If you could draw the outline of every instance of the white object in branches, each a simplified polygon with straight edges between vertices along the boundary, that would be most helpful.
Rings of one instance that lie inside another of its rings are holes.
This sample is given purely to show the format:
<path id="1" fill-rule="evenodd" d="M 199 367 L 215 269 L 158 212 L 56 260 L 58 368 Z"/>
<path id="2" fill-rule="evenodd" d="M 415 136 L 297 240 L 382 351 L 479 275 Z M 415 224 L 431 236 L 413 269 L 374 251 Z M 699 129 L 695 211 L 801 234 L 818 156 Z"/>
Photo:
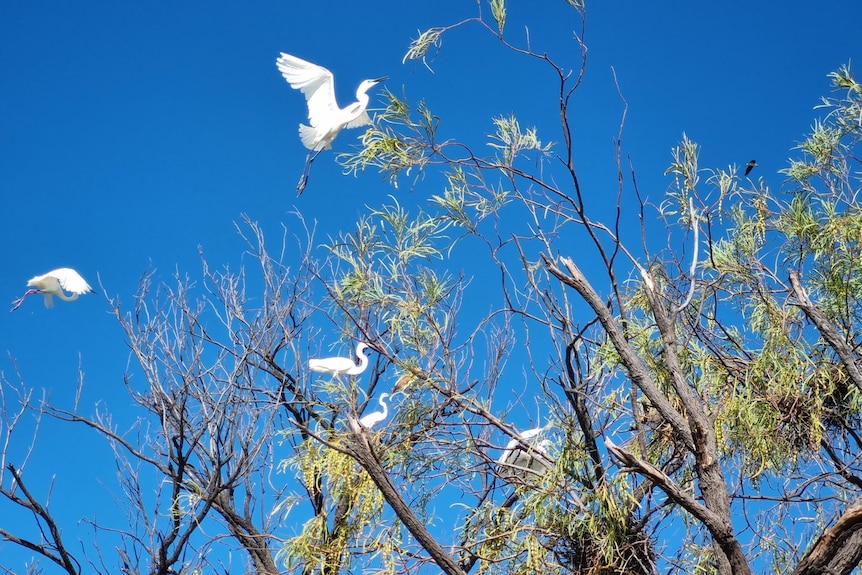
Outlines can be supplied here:
<path id="1" fill-rule="evenodd" d="M 507 445 L 497 462 L 500 475 L 503 479 L 508 481 L 525 479 L 528 475 L 541 476 L 554 464 L 547 451 L 551 444 L 547 439 L 537 440 L 545 430 L 544 426 L 528 430 L 520 433 L 518 438 L 512 439 Z"/>
<path id="2" fill-rule="evenodd" d="M 12 311 L 16 310 L 23 302 L 27 296 L 37 293 L 43 294 L 45 301 L 45 306 L 49 308 L 53 307 L 53 295 L 65 301 L 74 301 L 80 296 L 94 291 L 78 272 L 70 268 L 59 268 L 42 275 L 37 276 L 29 280 L 27 284 L 31 289 L 18 299 L 13 302 L 14 306 Z M 64 293 L 68 291 L 71 295 Z"/>
<path id="3" fill-rule="evenodd" d="M 359 375 L 365 371 L 369 363 L 369 359 L 365 352 L 370 346 L 364 342 L 359 342 L 356 347 L 356 355 L 359 361 L 358 365 L 353 358 L 343 357 L 334 357 L 315 359 L 309 359 L 308 366 L 311 371 L 322 373 L 327 373 L 335 376 L 348 375 Z"/>
<path id="4" fill-rule="evenodd" d="M 367 429 L 371 430 L 373 426 L 382 421 L 385 420 L 388 415 L 388 407 L 384 400 L 389 397 L 389 393 L 382 393 L 378 401 L 378 402 L 383 409 L 379 411 L 372 412 L 359 419 L 361 426 Z"/>
<path id="5" fill-rule="evenodd" d="M 699 229 L 697 212 L 694 207 L 693 198 L 689 196 L 689 205 L 691 226 L 693 231 L 693 256 L 689 272 L 690 282 L 688 293 L 686 299 L 676 308 L 676 313 L 682 311 L 691 301 L 693 297 L 696 285 L 695 274 L 698 262 L 699 252 Z"/>

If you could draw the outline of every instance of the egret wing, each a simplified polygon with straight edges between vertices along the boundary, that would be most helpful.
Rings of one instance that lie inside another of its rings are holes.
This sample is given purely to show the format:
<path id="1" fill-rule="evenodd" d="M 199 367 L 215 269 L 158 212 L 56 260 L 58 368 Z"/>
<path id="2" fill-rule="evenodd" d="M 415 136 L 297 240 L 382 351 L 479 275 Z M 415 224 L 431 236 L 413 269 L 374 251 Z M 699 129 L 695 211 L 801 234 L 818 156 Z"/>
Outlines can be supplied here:
<path id="1" fill-rule="evenodd" d="M 530 439 L 540 434 L 545 431 L 545 427 L 540 427 L 536 428 L 530 429 L 519 434 L 522 440 Z"/>
<path id="2" fill-rule="evenodd" d="M 305 95 L 309 112 L 308 118 L 313 128 L 324 122 L 338 110 L 334 89 L 334 79 L 332 73 L 327 69 L 285 53 L 281 53 L 276 65 L 292 88 L 298 89 Z"/>
<path id="3" fill-rule="evenodd" d="M 505 464 L 515 448 L 519 445 L 519 439 L 511 439 L 507 444 L 501 455 L 496 462 L 499 464 Z"/>
<path id="4" fill-rule="evenodd" d="M 343 357 L 329 357 L 331 358 L 313 359 L 308 360 L 309 370 L 328 373 L 346 372 L 356 365 L 352 359 Z"/>
<path id="5" fill-rule="evenodd" d="M 74 269 L 68 268 L 60 268 L 46 274 L 52 277 L 56 278 L 62 288 L 70 293 L 83 294 L 89 293 L 93 291 L 91 287 Z"/>
<path id="6" fill-rule="evenodd" d="M 345 124 L 345 128 L 354 128 L 363 126 L 368 125 L 372 123 L 370 118 L 367 112 L 363 111 L 358 117 L 351 121 Z"/>

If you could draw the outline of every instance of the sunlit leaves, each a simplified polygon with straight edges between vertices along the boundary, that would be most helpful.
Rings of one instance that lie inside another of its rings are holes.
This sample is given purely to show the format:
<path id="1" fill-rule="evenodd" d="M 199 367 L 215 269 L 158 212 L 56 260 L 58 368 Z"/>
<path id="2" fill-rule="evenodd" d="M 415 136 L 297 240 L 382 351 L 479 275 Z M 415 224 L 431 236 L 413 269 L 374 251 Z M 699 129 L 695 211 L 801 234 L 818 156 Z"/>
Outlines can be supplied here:
<path id="1" fill-rule="evenodd" d="M 394 203 L 371 211 L 372 217 L 378 218 L 381 223 L 382 240 L 379 246 L 382 251 L 391 254 L 386 258 L 393 275 L 405 264 L 416 258 L 438 257 L 440 253 L 438 247 L 439 241 L 446 239 L 442 234 L 445 229 L 445 225 L 420 211 L 415 218 L 393 198 Z"/>
<path id="2" fill-rule="evenodd" d="M 826 116 L 815 121 L 808 136 L 796 148 L 802 152 L 802 157 L 791 159 L 789 168 L 782 170 L 804 189 L 809 191 L 815 189 L 815 180 L 820 179 L 833 195 L 850 201 L 859 186 L 859 172 L 852 169 L 849 159 L 857 156 L 850 149 L 862 139 L 862 87 L 855 79 L 848 64 L 829 74 L 834 89 L 844 93 L 842 98 L 822 98 L 819 109 L 829 110 Z"/>
<path id="3" fill-rule="evenodd" d="M 451 329 L 449 308 L 452 304 L 454 279 L 436 270 L 430 261 L 442 257 L 441 248 L 449 242 L 445 233 L 449 223 L 442 219 L 429 216 L 421 211 L 414 214 L 395 201 L 372 211 L 359 221 L 355 230 L 345 234 L 328 246 L 332 254 L 345 265 L 340 267 L 333 289 L 340 307 L 360 308 L 377 315 L 389 331 L 390 336 L 400 341 L 410 349 L 425 353 L 439 345 L 441 334 Z"/>
<path id="4" fill-rule="evenodd" d="M 426 59 L 428 50 L 433 46 L 438 50 L 440 49 L 441 36 L 445 29 L 443 28 L 431 28 L 421 33 L 416 39 L 412 40 L 408 49 L 401 63 L 405 63 L 409 60 L 422 59 L 423 63 L 428 66 Z"/>
<path id="5" fill-rule="evenodd" d="M 383 112 L 375 115 L 372 126 L 367 129 L 362 138 L 362 148 L 356 152 L 339 154 L 337 161 L 343 166 L 345 173 L 356 173 L 375 166 L 382 173 L 386 174 L 390 182 L 397 188 L 399 174 L 409 175 L 414 168 L 420 170 L 426 165 L 434 151 L 436 132 L 439 120 L 421 100 L 414 111 L 404 99 L 399 98 L 386 89 L 384 96 L 387 100 L 387 105 Z"/>
<path id="6" fill-rule="evenodd" d="M 611 483 L 597 486 L 589 511 L 570 506 L 566 501 L 566 483 L 556 483 L 558 477 L 550 471 L 544 479 L 530 487 L 520 487 L 521 499 L 512 507 L 501 507 L 489 502 L 471 511 L 465 526 L 463 536 L 466 541 L 474 542 L 471 548 L 479 560 L 478 572 L 506 574 L 513 573 L 638 573 L 637 569 L 628 572 L 627 567 L 639 561 L 648 560 L 646 537 L 630 525 L 628 511 L 631 501 L 626 481 L 620 475 Z"/>
<path id="7" fill-rule="evenodd" d="M 327 508 L 306 521 L 299 533 L 286 541 L 282 553 L 287 569 L 304 569 L 308 572 L 336 572 L 339 566 L 347 566 L 354 560 L 349 552 L 350 547 L 364 541 L 363 546 L 379 531 L 379 521 L 383 508 L 383 498 L 368 476 L 351 457 L 318 441 L 306 441 L 300 445 L 290 463 L 310 493 L 328 493 Z M 327 438 L 337 444 L 343 439 L 335 434 Z"/>
<path id="8" fill-rule="evenodd" d="M 492 15 L 496 23 L 500 35 L 502 35 L 504 30 L 506 19 L 506 13 L 505 0 L 490 0 L 490 4 Z"/>
<path id="9" fill-rule="evenodd" d="M 696 192 L 700 177 L 698 164 L 699 154 L 699 146 L 684 134 L 682 142 L 672 150 L 673 163 L 666 169 L 665 174 L 674 176 L 674 186 L 668 194 L 668 198 L 673 206 L 669 208 L 663 207 L 664 215 L 682 214 L 688 204 L 688 197 Z"/>
<path id="10" fill-rule="evenodd" d="M 857 82 L 850 69 L 850 64 L 841 66 L 838 70 L 827 75 L 831 80 L 836 91 L 846 90 L 845 96 L 841 99 L 823 99 L 823 105 L 828 108 L 834 108 L 830 114 L 830 119 L 839 129 L 844 134 L 855 134 L 852 139 L 854 143 L 860 140 L 860 128 L 862 128 L 862 85 Z"/>
<path id="11" fill-rule="evenodd" d="M 513 115 L 508 117 L 498 117 L 493 120 L 496 129 L 495 133 L 490 135 L 491 141 L 488 145 L 498 151 L 498 157 L 504 166 L 512 166 L 515 159 L 521 156 L 524 151 L 538 151 L 544 154 L 549 152 L 553 144 L 543 144 L 538 138 L 536 128 L 522 130 L 517 119 Z"/>
<path id="12" fill-rule="evenodd" d="M 858 205 L 847 207 L 835 197 L 819 197 L 808 194 L 797 194 L 791 202 L 790 207 L 779 221 L 780 228 L 788 237 L 788 257 L 790 261 L 810 264 L 809 280 L 813 289 L 817 289 L 820 307 L 831 317 L 844 316 L 857 322 L 861 319 L 859 295 L 862 282 L 860 275 L 862 268 L 862 213 Z"/>
<path id="13" fill-rule="evenodd" d="M 627 282 L 610 278 L 620 296 L 607 305 L 662 402 L 631 381 L 633 366 L 601 326 L 576 337 L 592 413 L 604 433 L 627 435 L 627 450 L 660 469 L 682 491 L 698 490 L 703 468 L 672 414 L 691 422 L 702 407 L 711 456 L 719 458 L 731 489 L 740 484 L 742 491 L 822 463 L 821 448 L 837 432 L 858 427 L 860 398 L 834 351 L 807 320 L 786 284 L 789 270 L 800 273 L 811 296 L 849 343 L 862 340 L 862 243 L 862 211 L 858 207 L 859 175 L 853 168 L 859 87 L 844 69 L 832 77 L 843 98 L 824 102 L 831 112 L 816 122 L 789 168 L 790 187 L 774 193 L 765 174 L 755 182 L 740 175 L 735 167 L 710 171 L 700 168 L 699 146 L 685 136 L 672 152 L 671 185 L 658 211 L 667 225 L 667 245 L 651 253 L 653 236 L 645 231 L 643 270 L 634 271 Z M 413 391 L 425 385 L 416 355 L 433 355 L 454 325 L 460 279 L 440 272 L 436 262 L 446 262 L 453 229 L 484 239 L 493 247 L 505 244 L 503 217 L 519 208 L 518 201 L 537 202 L 533 213 L 560 214 L 562 206 L 518 187 L 523 182 L 542 190 L 561 189 L 530 169 L 550 151 L 533 128 L 522 128 L 515 115 L 496 117 L 484 154 L 457 142 L 436 142 L 437 119 L 421 105 L 414 111 L 404 100 L 390 95 L 387 108 L 366 136 L 364 150 L 344 164 L 356 170 L 375 164 L 391 178 L 438 160 L 445 165 L 443 190 L 431 193 L 430 214 L 405 210 L 396 203 L 372 210 L 356 229 L 330 245 L 340 263 L 332 273 L 338 308 L 360 311 L 377 319 L 385 333 L 409 352 L 399 354 L 397 368 Z M 518 504 L 503 508 L 490 496 L 469 513 L 461 534 L 483 573 L 553 572 L 567 568 L 587 573 L 626 568 L 633 546 L 642 544 L 644 565 L 649 564 L 650 542 L 631 524 L 652 496 L 638 495 L 636 476 L 609 470 L 588 488 L 590 513 L 573 512 L 556 482 L 578 486 L 579 480 L 556 469 L 545 476 L 510 487 Z M 673 512 L 673 502 L 657 502 L 650 526 L 664 521 L 655 511 L 661 506 L 688 531 L 676 554 L 693 571 L 709 569 L 712 551 L 702 546 L 704 526 L 690 514 Z M 553 330 L 569 330 L 569 302 L 548 293 L 534 294 L 546 287 L 536 280 L 522 288 L 523 299 L 560 306 L 546 313 Z M 543 243 L 547 251 L 579 249 L 552 238 L 537 216 L 534 228 L 517 238 L 525 263 L 531 256 L 529 242 Z M 441 476 L 453 477 L 475 463 L 472 437 L 465 448 L 434 464 Z M 704 256 L 690 269 L 678 246 L 688 250 L 693 225 L 699 225 Z M 423 417 L 432 417 L 421 400 L 414 400 L 399 422 L 420 429 Z M 421 57 L 440 40 L 440 28 L 415 41 L 411 57 Z M 401 459 L 410 478 L 422 477 L 423 459 L 412 453 Z M 490 2 L 501 39 L 507 13 L 503 1 Z M 566 446 L 568 471 L 583 467 L 584 455 Z M 609 273 L 626 269 L 619 259 L 607 264 Z M 658 327 L 661 314 L 668 314 L 672 329 Z M 545 369 L 558 378 L 563 361 Z M 442 416 L 441 427 L 459 425 Z M 639 216 L 643 218 L 650 205 L 644 200 Z"/>
<path id="14" fill-rule="evenodd" d="M 843 100 L 824 99 L 824 107 L 832 109 L 826 117 L 816 121 L 786 172 L 799 187 L 790 193 L 775 197 L 768 188 L 745 189 L 729 174 L 718 173 L 707 182 L 719 191 L 713 214 L 729 224 L 723 236 L 714 237 L 703 268 L 718 272 L 707 288 L 715 295 L 707 304 L 700 324 L 680 324 L 678 328 L 711 346 L 705 349 L 692 341 L 681 355 L 689 369 L 692 385 L 713 396 L 717 435 L 726 454 L 741 461 L 741 473 L 756 482 L 765 474 L 773 476 L 785 473 L 816 453 L 827 434 L 858 419 L 859 390 L 852 386 L 830 347 L 808 325 L 800 309 L 788 303 L 787 288 L 783 281 L 789 269 L 801 269 L 809 294 L 850 340 L 856 341 L 862 333 L 862 264 L 862 210 L 857 202 L 859 179 L 846 162 L 862 128 L 857 120 L 860 89 L 846 67 L 831 75 L 835 86 L 847 91 Z M 673 152 L 673 162 L 667 172 L 675 177 L 669 201 L 663 204 L 665 216 L 683 212 L 688 194 L 702 201 L 714 191 L 699 190 L 698 146 L 686 137 Z M 646 301 L 634 292 L 629 304 L 635 310 L 648 311 Z M 737 325 L 717 320 L 731 309 L 742 315 Z M 645 356 L 656 353 L 644 339 L 634 338 Z M 653 365 L 657 375 L 661 373 L 660 365 Z"/>
<path id="15" fill-rule="evenodd" d="M 448 184 L 442 195 L 433 195 L 430 201 L 444 210 L 440 217 L 468 230 L 475 233 L 480 222 L 487 217 L 497 213 L 508 201 L 508 193 L 501 187 L 490 191 L 474 173 L 466 171 L 460 167 L 454 166 L 446 175 Z"/>

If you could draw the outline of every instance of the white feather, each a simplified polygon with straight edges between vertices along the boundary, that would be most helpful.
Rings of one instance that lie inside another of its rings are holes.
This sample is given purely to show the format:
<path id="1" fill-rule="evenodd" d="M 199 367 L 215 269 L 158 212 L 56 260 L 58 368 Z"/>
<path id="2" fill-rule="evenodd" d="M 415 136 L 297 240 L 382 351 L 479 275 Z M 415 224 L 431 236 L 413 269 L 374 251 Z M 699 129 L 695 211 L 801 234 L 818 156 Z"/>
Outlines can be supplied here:
<path id="1" fill-rule="evenodd" d="M 358 365 L 352 358 L 342 357 L 335 357 L 315 359 L 309 359 L 308 366 L 311 371 L 322 373 L 328 373 L 336 376 L 345 375 L 358 375 L 364 372 L 368 365 L 369 361 L 368 357 L 364 352 L 370 347 L 365 343 L 359 342 L 356 347 L 356 354 L 359 360 Z"/>
<path id="2" fill-rule="evenodd" d="M 509 441 L 497 462 L 499 469 L 500 476 L 507 481 L 524 480 L 528 475 L 541 476 L 554 464 L 547 453 L 551 442 L 545 439 L 537 442 L 531 440 L 544 432 L 546 428 L 535 428 L 520 433 L 518 438 Z M 525 447 L 525 442 L 529 447 Z"/>
<path id="3" fill-rule="evenodd" d="M 26 284 L 45 296 L 45 307 L 53 307 L 53 302 L 52 296 L 56 296 L 65 301 L 73 301 L 81 295 L 93 292 L 91 287 L 78 272 L 70 268 L 58 268 L 47 273 L 33 278 Z M 71 297 L 65 294 L 64 290 L 71 293 Z"/>
<path id="4" fill-rule="evenodd" d="M 360 83 L 356 93 L 357 101 L 343 109 L 338 106 L 335 96 L 333 75 L 328 69 L 282 52 L 277 61 L 277 67 L 292 88 L 300 90 L 306 97 L 310 126 L 300 125 L 300 137 L 304 146 L 309 149 L 317 151 L 331 148 L 332 142 L 343 128 L 353 128 L 372 123 L 366 111 L 369 99 L 366 92 L 384 78 L 365 80 Z"/>
<path id="5" fill-rule="evenodd" d="M 370 430 L 373 426 L 382 421 L 385 420 L 388 415 L 388 407 L 384 400 L 390 395 L 387 393 L 382 393 L 378 401 L 378 403 L 382 406 L 383 410 L 369 413 L 362 417 L 359 422 L 362 426 Z"/>

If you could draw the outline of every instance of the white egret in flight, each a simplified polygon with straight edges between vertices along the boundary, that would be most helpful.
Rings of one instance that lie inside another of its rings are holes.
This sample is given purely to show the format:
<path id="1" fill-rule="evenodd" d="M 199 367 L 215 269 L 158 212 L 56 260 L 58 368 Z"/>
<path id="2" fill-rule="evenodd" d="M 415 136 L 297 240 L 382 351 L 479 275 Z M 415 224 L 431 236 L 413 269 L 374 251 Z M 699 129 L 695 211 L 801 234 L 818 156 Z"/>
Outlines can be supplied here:
<path id="1" fill-rule="evenodd" d="M 507 445 L 497 462 L 500 472 L 500 476 L 507 481 L 518 479 L 523 480 L 530 474 L 541 477 L 553 464 L 547 451 L 550 446 L 550 441 L 543 439 L 537 442 L 533 439 L 540 436 L 547 428 L 541 427 L 528 430 L 519 434 L 519 438 L 512 439 Z M 531 447 L 526 448 L 525 443 Z"/>
<path id="2" fill-rule="evenodd" d="M 53 307 L 53 295 L 65 301 L 74 301 L 80 296 L 94 291 L 88 283 L 72 268 L 59 268 L 42 275 L 37 276 L 28 281 L 27 285 L 31 288 L 22 296 L 13 302 L 12 312 L 19 308 L 27 296 L 37 293 L 43 294 L 45 299 L 45 306 L 49 308 Z M 65 291 L 69 292 L 73 295 L 66 295 Z"/>
<path id="3" fill-rule="evenodd" d="M 370 124 L 371 120 L 366 111 L 369 101 L 367 91 L 387 78 L 367 79 L 362 81 L 356 91 L 357 101 L 344 108 L 338 106 L 335 96 L 333 74 L 327 69 L 283 52 L 277 60 L 277 67 L 292 88 L 301 90 L 307 99 L 309 125 L 300 124 L 299 133 L 303 145 L 310 150 L 297 190 L 300 195 L 304 190 L 312 163 L 322 150 L 331 148 L 332 142 L 343 128 L 353 128 Z"/>
<path id="4" fill-rule="evenodd" d="M 331 374 L 335 376 L 346 375 L 358 375 L 364 372 L 368 366 L 369 360 L 364 350 L 371 348 L 367 343 L 359 342 L 356 346 L 356 355 L 359 361 L 358 365 L 353 358 L 343 357 L 333 357 L 317 359 L 309 359 L 308 366 L 311 371 Z"/>
<path id="5" fill-rule="evenodd" d="M 359 419 L 359 423 L 365 428 L 371 430 L 373 426 L 382 421 L 385 420 L 388 415 L 388 407 L 384 400 L 389 397 L 389 393 L 382 393 L 378 401 L 383 409 L 379 411 L 372 412 Z"/>

